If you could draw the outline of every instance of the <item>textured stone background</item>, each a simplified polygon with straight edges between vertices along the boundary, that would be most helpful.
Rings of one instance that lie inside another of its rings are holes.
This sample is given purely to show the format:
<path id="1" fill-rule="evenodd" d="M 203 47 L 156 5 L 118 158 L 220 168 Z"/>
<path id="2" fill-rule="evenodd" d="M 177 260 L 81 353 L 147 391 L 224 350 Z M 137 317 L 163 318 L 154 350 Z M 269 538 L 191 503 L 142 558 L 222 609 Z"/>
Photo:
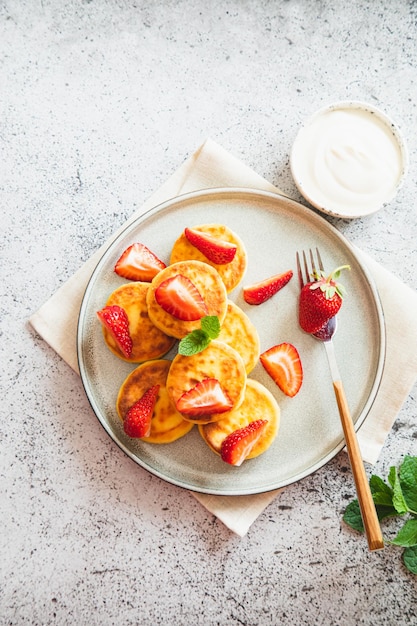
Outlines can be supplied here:
<path id="1" fill-rule="evenodd" d="M 79 377 L 33 332 L 26 320 L 209 135 L 291 196 L 299 200 L 289 170 L 289 151 L 300 124 L 317 109 L 336 100 L 359 99 L 375 104 L 393 117 L 407 138 L 411 167 L 402 191 L 385 209 L 363 220 L 330 220 L 352 241 L 417 289 L 417 132 L 417 4 L 414 0 L 350 1 L 187 0 L 147 1 L 8 0 L 0 2 L 0 75 L 1 327 L 1 549 L 0 620 L 2 624 L 173 625 L 317 626 L 400 625 L 417 623 L 417 579 L 405 571 L 397 548 L 369 555 L 364 541 L 340 523 L 345 505 L 355 495 L 343 453 L 314 475 L 285 489 L 241 539 L 232 534 L 188 493 L 147 473 L 125 456 L 106 435 L 89 407 Z M 416 454 L 416 386 L 399 414 L 375 470 L 382 475 L 405 454 Z"/>

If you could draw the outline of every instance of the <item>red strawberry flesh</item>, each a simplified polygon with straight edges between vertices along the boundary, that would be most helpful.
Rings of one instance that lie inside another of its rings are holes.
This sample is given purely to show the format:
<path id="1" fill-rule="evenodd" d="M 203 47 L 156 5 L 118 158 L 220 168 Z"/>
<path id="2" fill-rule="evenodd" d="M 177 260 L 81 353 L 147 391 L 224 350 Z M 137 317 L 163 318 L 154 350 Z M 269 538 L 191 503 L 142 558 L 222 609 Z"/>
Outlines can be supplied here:
<path id="1" fill-rule="evenodd" d="M 122 277 L 132 281 L 137 281 L 150 282 L 157 273 L 166 267 L 166 266 L 154 253 L 141 243 L 138 242 L 133 244 L 126 249 L 118 260 L 115 266 L 114 271 Z"/>
<path id="2" fill-rule="evenodd" d="M 274 346 L 260 355 L 260 361 L 267 372 L 278 386 L 287 396 L 292 397 L 297 394 L 302 384 L 303 378 L 303 372 L 301 360 L 297 349 L 291 344 L 287 342 Z"/>
<path id="3" fill-rule="evenodd" d="M 179 398 L 176 405 L 177 410 L 184 415 L 193 416 L 199 416 L 215 414 L 230 411 L 233 407 L 233 403 L 221 386 L 217 379 L 207 378 L 197 383 L 197 385 L 186 392 Z"/>
<path id="4" fill-rule="evenodd" d="M 329 320 L 337 314 L 341 307 L 344 289 L 337 280 L 342 269 L 350 269 L 350 266 L 343 266 L 336 269 L 327 277 L 322 273 L 314 275 L 318 279 L 304 285 L 300 292 L 299 305 L 299 323 L 302 329 L 306 332 L 312 334 L 316 333 L 322 329 Z"/>
<path id="5" fill-rule="evenodd" d="M 216 238 L 209 234 L 195 229 L 185 228 L 184 233 L 188 241 L 195 247 L 210 261 L 215 264 L 222 265 L 230 263 L 234 258 L 237 250 L 237 246 L 230 242 Z"/>
<path id="6" fill-rule="evenodd" d="M 154 385 L 148 389 L 143 395 L 128 411 L 124 420 L 124 430 L 127 435 L 133 438 L 140 438 L 149 436 L 151 428 L 151 422 L 157 398 L 159 391 L 160 385 Z"/>
<path id="7" fill-rule="evenodd" d="M 268 420 L 257 420 L 250 423 L 246 426 L 231 433 L 226 437 L 222 443 L 220 453 L 222 460 L 234 466 L 240 466 L 249 455 L 266 430 L 268 424 Z"/>
<path id="8" fill-rule="evenodd" d="M 133 344 L 129 329 L 129 321 L 126 313 L 124 309 L 117 305 L 110 305 L 97 312 L 97 315 L 100 321 L 103 325 L 110 333 L 116 342 L 119 348 L 125 357 L 128 358 L 132 355 Z"/>
<path id="9" fill-rule="evenodd" d="M 208 309 L 200 293 L 195 285 L 185 275 L 177 274 L 167 279 L 160 284 L 155 291 L 155 298 L 157 302 L 166 312 L 183 321 L 194 321 L 200 319 L 208 314 Z"/>
<path id="10" fill-rule="evenodd" d="M 305 332 L 314 334 L 324 327 L 328 320 L 336 315 L 340 309 L 342 302 L 341 298 L 336 294 L 329 300 L 324 299 L 322 294 L 319 290 L 310 288 L 316 283 L 309 283 L 303 287 L 300 293 L 299 314 L 299 323 L 301 327 Z"/>
<path id="11" fill-rule="evenodd" d="M 260 282 L 251 285 L 244 288 L 243 291 L 244 300 L 249 304 L 254 305 L 258 305 L 269 299 L 285 286 L 293 276 L 293 270 L 289 270 L 281 274 L 272 276 Z"/>

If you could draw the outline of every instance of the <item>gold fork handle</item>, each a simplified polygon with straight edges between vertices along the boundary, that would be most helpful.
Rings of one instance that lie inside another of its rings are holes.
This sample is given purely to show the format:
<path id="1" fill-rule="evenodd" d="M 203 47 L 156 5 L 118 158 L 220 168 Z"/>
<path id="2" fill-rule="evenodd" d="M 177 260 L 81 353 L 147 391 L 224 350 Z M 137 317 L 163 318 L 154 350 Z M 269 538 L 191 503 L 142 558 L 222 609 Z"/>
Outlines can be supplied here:
<path id="1" fill-rule="evenodd" d="M 341 380 L 335 380 L 333 384 L 338 406 L 343 429 L 348 453 L 356 488 L 357 496 L 360 507 L 363 523 L 367 538 L 368 544 L 370 550 L 378 550 L 384 548 L 384 543 L 380 526 L 364 466 L 353 422 L 351 417 L 342 382 Z"/>

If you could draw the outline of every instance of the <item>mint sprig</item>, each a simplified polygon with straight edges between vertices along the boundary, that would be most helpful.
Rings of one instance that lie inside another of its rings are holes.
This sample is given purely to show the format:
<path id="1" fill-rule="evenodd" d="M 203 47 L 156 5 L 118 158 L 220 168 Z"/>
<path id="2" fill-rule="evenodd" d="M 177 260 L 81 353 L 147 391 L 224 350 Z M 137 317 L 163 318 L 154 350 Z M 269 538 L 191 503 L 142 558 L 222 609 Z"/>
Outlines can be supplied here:
<path id="1" fill-rule="evenodd" d="M 217 316 L 206 316 L 201 319 L 201 328 L 193 331 L 187 335 L 179 342 L 178 353 L 184 356 L 190 356 L 198 353 L 202 351 L 210 344 L 211 340 L 215 339 L 219 336 L 221 327 Z"/>
<path id="2" fill-rule="evenodd" d="M 388 484 L 376 475 L 372 475 L 369 482 L 379 521 L 389 517 L 402 517 L 407 516 L 407 518 L 395 537 L 391 540 L 385 540 L 386 543 L 404 548 L 403 561 L 406 568 L 413 574 L 417 574 L 417 457 L 405 456 L 398 469 L 394 466 L 390 467 L 388 478 Z M 342 520 L 352 528 L 360 532 L 364 531 L 358 500 L 354 500 L 347 506 Z"/>

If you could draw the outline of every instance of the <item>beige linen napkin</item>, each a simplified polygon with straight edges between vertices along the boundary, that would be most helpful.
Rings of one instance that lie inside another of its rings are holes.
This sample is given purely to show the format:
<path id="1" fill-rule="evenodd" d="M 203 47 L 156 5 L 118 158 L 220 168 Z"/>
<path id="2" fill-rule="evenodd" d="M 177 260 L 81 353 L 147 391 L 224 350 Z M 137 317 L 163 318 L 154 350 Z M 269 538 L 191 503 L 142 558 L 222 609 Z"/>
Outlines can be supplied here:
<path id="1" fill-rule="evenodd" d="M 170 198 L 194 190 L 217 187 L 245 187 L 283 193 L 213 141 L 208 139 L 166 182 L 87 262 L 37 311 L 30 317 L 30 323 L 43 339 L 77 372 L 76 335 L 79 310 L 85 289 L 90 276 L 102 254 L 114 238 L 131 222 L 147 210 Z M 417 309 L 417 294 L 365 254 L 358 251 L 376 283 L 383 306 L 387 335 L 386 363 L 378 396 L 358 435 L 363 458 L 370 463 L 375 463 L 397 414 L 417 378 L 417 318 L 414 313 Z M 249 496 L 217 496 L 193 493 L 194 497 L 236 534 L 244 536 L 252 524 L 279 492 L 277 491 Z"/>

